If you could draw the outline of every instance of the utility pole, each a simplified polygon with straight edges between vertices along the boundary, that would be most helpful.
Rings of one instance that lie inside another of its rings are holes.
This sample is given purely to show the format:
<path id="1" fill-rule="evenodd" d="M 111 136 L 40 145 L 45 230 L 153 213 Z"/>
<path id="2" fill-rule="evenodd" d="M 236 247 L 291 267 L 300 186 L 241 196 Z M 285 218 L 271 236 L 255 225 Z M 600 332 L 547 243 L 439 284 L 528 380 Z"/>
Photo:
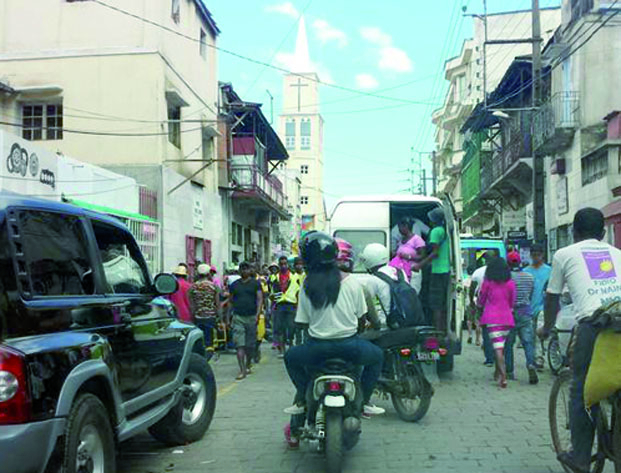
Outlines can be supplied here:
<path id="1" fill-rule="evenodd" d="M 483 55 L 483 83 L 484 105 L 484 109 L 487 109 L 487 54 L 488 32 L 488 27 L 487 4 L 487 0 L 483 0 L 484 16 L 483 15 L 484 32 Z"/>
<path id="2" fill-rule="evenodd" d="M 432 165 L 432 195 L 436 197 L 437 189 L 437 177 L 436 156 L 436 152 L 432 151 L 431 155 Z"/>
<path id="3" fill-rule="evenodd" d="M 544 243 L 546 239 L 545 216 L 545 204 L 544 185 L 545 181 L 544 164 L 544 157 L 535 153 L 534 146 L 534 134 L 532 128 L 533 121 L 531 118 L 531 147 L 533 158 L 533 202 L 534 240 L 540 243 Z M 532 105 L 533 109 L 537 109 L 540 105 L 541 99 L 541 72 L 542 68 L 541 61 L 541 30 L 540 19 L 539 0 L 532 0 L 532 85 Z"/>

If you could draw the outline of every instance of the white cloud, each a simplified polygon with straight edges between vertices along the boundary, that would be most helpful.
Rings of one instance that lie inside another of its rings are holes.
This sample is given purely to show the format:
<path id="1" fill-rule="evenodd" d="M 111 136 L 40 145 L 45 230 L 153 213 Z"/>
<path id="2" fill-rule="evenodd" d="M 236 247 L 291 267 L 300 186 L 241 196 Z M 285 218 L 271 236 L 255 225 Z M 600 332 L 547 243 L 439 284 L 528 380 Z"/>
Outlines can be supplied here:
<path id="1" fill-rule="evenodd" d="M 380 49 L 380 56 L 379 65 L 380 69 L 388 70 L 396 72 L 410 72 L 414 68 L 411 60 L 405 51 L 402 50 L 393 46 L 387 46 Z"/>
<path id="2" fill-rule="evenodd" d="M 378 47 L 378 67 L 381 69 L 401 73 L 410 72 L 413 68 L 413 64 L 407 53 L 403 50 L 393 45 L 393 38 L 378 27 L 361 27 L 360 32 L 361 37 L 373 45 Z"/>
<path id="3" fill-rule="evenodd" d="M 375 77 L 369 74 L 364 73 L 362 74 L 358 74 L 355 78 L 358 89 L 372 89 L 376 88 L 379 84 Z"/>
<path id="4" fill-rule="evenodd" d="M 335 41 L 340 48 L 347 46 L 348 40 L 347 35 L 342 31 L 336 28 L 331 25 L 326 21 L 322 19 L 318 19 L 313 22 L 312 26 L 316 36 L 319 41 L 324 44 Z"/>
<path id="5" fill-rule="evenodd" d="M 388 46 L 392 44 L 392 37 L 388 34 L 384 32 L 379 28 L 375 27 L 361 27 L 360 32 L 361 36 L 366 40 L 371 43 L 380 46 Z"/>
<path id="6" fill-rule="evenodd" d="M 265 11 L 273 13 L 277 13 L 289 16 L 296 19 L 299 17 L 299 12 L 291 2 L 287 1 L 280 4 L 269 5 L 265 9 Z"/>
<path id="7" fill-rule="evenodd" d="M 287 53 L 281 52 L 276 55 L 275 60 L 276 65 L 289 71 L 295 71 L 298 67 L 298 62 L 299 60 L 294 53 Z M 323 65 L 311 62 L 311 70 L 307 71 L 300 71 L 301 73 L 306 72 L 316 72 L 321 82 L 328 84 L 333 84 L 335 83 L 328 69 L 326 69 Z"/>

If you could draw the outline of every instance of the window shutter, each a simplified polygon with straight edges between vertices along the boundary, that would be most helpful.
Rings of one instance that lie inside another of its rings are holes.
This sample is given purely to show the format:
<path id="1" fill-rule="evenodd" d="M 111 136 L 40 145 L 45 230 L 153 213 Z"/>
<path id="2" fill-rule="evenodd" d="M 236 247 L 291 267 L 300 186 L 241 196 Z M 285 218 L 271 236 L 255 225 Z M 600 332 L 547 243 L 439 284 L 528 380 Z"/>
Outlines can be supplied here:
<path id="1" fill-rule="evenodd" d="M 196 262 L 195 242 L 195 238 L 187 234 L 185 238 L 186 240 L 186 262 L 189 268 L 188 272 L 189 272 L 188 278 L 191 282 L 193 280 L 195 264 Z"/>
<path id="2" fill-rule="evenodd" d="M 204 262 L 207 264 L 211 265 L 212 253 L 212 244 L 211 240 L 204 240 L 203 243 L 203 254 Z"/>

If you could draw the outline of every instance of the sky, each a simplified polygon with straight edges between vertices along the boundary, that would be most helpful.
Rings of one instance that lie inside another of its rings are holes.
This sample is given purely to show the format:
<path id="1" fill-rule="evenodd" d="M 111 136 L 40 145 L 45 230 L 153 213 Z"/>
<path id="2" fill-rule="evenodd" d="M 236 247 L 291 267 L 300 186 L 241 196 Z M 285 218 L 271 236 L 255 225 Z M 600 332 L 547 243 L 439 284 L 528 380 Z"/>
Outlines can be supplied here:
<path id="1" fill-rule="evenodd" d="M 340 198 L 349 195 L 399 193 L 409 192 L 412 161 L 421 159 L 429 174 L 431 167 L 427 153 L 434 149 L 434 129 L 431 123 L 431 113 L 442 105 L 448 84 L 442 75 L 445 60 L 458 54 L 464 39 L 472 37 L 472 20 L 462 12 L 479 13 L 483 11 L 482 0 L 385 0 L 381 2 L 368 0 L 204 0 L 221 31 L 217 46 L 254 59 L 287 68 L 288 55 L 293 54 L 300 13 L 305 17 L 311 61 L 316 65 L 321 81 L 357 90 L 391 97 L 392 100 L 367 96 L 324 85 L 320 88 L 321 112 L 324 119 L 324 193 L 328 209 Z M 243 99 L 263 103 L 264 114 L 270 118 L 270 101 L 267 90 L 272 94 L 275 127 L 281 106 L 283 73 L 221 52 L 218 58 L 218 76 L 221 81 L 231 82 Z M 488 0 L 488 12 L 529 9 L 532 0 Z M 560 0 L 540 0 L 540 7 L 558 6 Z"/>

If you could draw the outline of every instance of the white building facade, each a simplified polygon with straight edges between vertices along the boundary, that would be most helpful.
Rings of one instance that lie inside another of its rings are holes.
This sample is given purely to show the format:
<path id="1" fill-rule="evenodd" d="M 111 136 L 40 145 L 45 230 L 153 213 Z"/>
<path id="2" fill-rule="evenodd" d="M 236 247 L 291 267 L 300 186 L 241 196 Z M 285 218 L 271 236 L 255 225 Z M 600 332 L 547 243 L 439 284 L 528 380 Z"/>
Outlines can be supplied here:
<path id="1" fill-rule="evenodd" d="M 155 193 L 155 199 L 147 208 L 139 209 L 162 224 L 162 269 L 170 269 L 179 262 L 186 261 L 192 266 L 199 261 L 208 261 L 221 268 L 226 264 L 227 223 L 223 220 L 215 166 L 218 134 L 216 130 L 218 91 L 215 45 L 219 30 L 201 0 L 107 1 L 117 11 L 94 2 L 71 2 L 52 0 L 29 1 L 5 0 L 0 6 L 0 79 L 11 91 L 1 94 L 0 119 L 11 124 L 5 128 L 54 152 L 59 152 L 131 177 Z M 178 35 L 144 22 L 140 17 L 177 31 Z"/>

